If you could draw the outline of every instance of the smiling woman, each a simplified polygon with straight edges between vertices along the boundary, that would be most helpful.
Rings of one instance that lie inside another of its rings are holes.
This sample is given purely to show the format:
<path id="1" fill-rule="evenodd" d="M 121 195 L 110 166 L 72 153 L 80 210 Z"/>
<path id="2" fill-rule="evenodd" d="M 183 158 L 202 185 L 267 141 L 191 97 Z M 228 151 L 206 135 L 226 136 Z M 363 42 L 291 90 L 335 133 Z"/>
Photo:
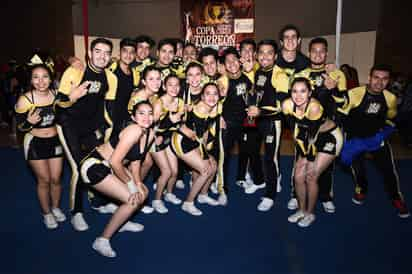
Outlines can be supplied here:
<path id="1" fill-rule="evenodd" d="M 51 80 L 51 73 L 48 67 L 43 64 L 33 65 L 31 72 L 31 90 L 20 96 L 15 108 L 18 127 L 20 131 L 25 132 L 24 143 L 24 147 L 25 157 L 33 171 L 37 179 L 37 193 L 44 218 L 44 223 L 48 229 L 54 229 L 58 226 L 57 222 L 63 222 L 66 218 L 59 208 L 61 192 L 61 188 L 60 179 L 62 170 L 63 156 L 63 150 L 58 138 L 55 123 L 55 114 L 53 105 L 56 98 L 56 91 L 50 89 Z"/>

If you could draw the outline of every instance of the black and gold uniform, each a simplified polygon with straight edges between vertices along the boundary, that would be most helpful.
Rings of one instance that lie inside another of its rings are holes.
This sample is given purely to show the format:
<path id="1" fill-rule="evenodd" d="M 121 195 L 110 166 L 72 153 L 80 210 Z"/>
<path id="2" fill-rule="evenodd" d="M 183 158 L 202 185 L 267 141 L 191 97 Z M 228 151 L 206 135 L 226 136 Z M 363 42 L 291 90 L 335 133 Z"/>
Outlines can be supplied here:
<path id="1" fill-rule="evenodd" d="M 179 157 L 197 148 L 199 148 L 201 155 L 203 159 L 208 159 L 207 147 L 207 137 L 209 137 L 204 135 L 209 132 L 212 120 L 208 115 L 198 112 L 195 108 L 191 111 L 187 112 L 186 122 L 184 122 L 185 126 L 194 132 L 196 136 L 196 140 L 194 140 L 185 135 L 182 131 L 178 130 L 173 132 L 172 137 L 172 141 L 171 146 L 176 155 Z"/>
<path id="2" fill-rule="evenodd" d="M 347 97 L 346 78 L 342 71 L 338 70 L 335 70 L 329 73 L 326 72 L 325 67 L 319 69 L 315 69 L 310 67 L 295 75 L 295 77 L 303 77 L 310 80 L 313 91 L 312 96 L 318 100 L 324 109 L 327 116 L 341 126 L 341 119 L 338 111 L 337 110 L 342 108 L 347 102 Z M 334 161 L 321 175 L 319 179 L 319 198 L 321 202 L 333 201 L 333 185 Z M 337 86 L 329 91 L 324 84 L 323 74 L 328 74 L 333 80 L 338 81 Z"/>
<path id="3" fill-rule="evenodd" d="M 192 106 L 199 102 L 201 98 L 201 88 L 197 94 L 194 94 L 190 87 L 186 82 L 182 87 L 179 97 L 183 99 L 184 103 L 189 106 Z"/>
<path id="4" fill-rule="evenodd" d="M 130 98 L 132 93 L 138 86 L 139 80 L 135 79 L 140 77 L 139 73 L 132 69 L 129 71 L 132 72 L 128 75 L 121 69 L 119 64 L 117 62 L 110 65 L 110 70 L 116 75 L 118 82 L 116 96 L 114 103 L 113 118 L 113 128 L 114 132 L 118 133 L 126 122 L 130 120 L 130 115 L 128 109 Z"/>
<path id="5" fill-rule="evenodd" d="M 284 70 L 287 75 L 288 75 L 290 83 L 294 80 L 294 75 L 309 67 L 311 63 L 309 58 L 300 52 L 299 51 L 296 53 L 296 57 L 294 61 L 290 62 L 286 61 L 283 57 L 282 53 L 278 54 L 278 56 L 276 60 L 276 65 Z"/>
<path id="6" fill-rule="evenodd" d="M 220 195 L 224 192 L 224 178 L 223 174 L 224 156 L 224 152 L 222 138 L 222 130 L 220 127 L 220 122 L 221 116 L 223 112 L 223 102 L 220 100 L 213 110 L 209 114 L 210 125 L 208 131 L 206 146 L 207 153 L 212 156 L 216 160 L 217 164 L 217 172 L 216 176 L 217 188 Z"/>
<path id="7" fill-rule="evenodd" d="M 347 97 L 346 78 L 343 72 L 339 70 L 335 70 L 329 73 L 327 73 L 324 67 L 319 69 L 308 68 L 295 75 L 295 77 L 303 77 L 309 79 L 311 83 L 313 90 L 312 97 L 316 98 L 322 105 L 324 109 L 327 116 L 336 122 L 339 122 L 337 118 L 337 110 L 342 108 L 347 102 Z M 324 78 L 321 76 L 324 74 L 328 74 L 333 80 L 338 81 L 337 85 L 334 89 L 328 90 L 324 84 Z"/>
<path id="8" fill-rule="evenodd" d="M 160 151 L 167 148 L 170 145 L 172 134 L 174 131 L 178 130 L 179 126 L 180 126 L 180 122 L 175 123 L 170 120 L 170 113 L 171 113 L 166 107 L 165 108 L 161 99 L 159 99 L 162 105 L 162 112 L 155 126 L 155 133 L 156 137 L 160 137 L 162 138 L 162 142 L 160 144 L 156 144 L 155 149 L 155 151 Z M 184 110 L 184 103 L 182 99 L 178 98 L 178 104 L 176 113 L 177 112 L 183 112 Z"/>
<path id="9" fill-rule="evenodd" d="M 218 80 L 221 76 L 221 74 L 217 73 L 213 76 L 211 76 L 204 74 L 202 75 L 201 84 L 202 87 L 208 83 L 212 83 L 217 84 Z"/>
<path id="10" fill-rule="evenodd" d="M 222 138 L 224 153 L 224 159 L 228 159 L 231 150 L 236 142 L 239 143 L 241 136 L 243 122 L 246 117 L 247 99 L 253 88 L 253 84 L 245 74 L 241 73 L 238 78 L 232 78 L 227 75 L 223 76 L 218 80 L 221 86 L 227 91 L 226 95 L 223 99 L 223 107 L 222 116 L 226 124 L 226 128 L 222 130 Z M 228 164 L 226 160 L 224 160 L 225 189 L 228 185 Z"/>
<path id="11" fill-rule="evenodd" d="M 94 185 L 100 182 L 107 176 L 112 173 L 110 166 L 108 162 L 99 152 L 97 148 L 87 156 L 81 161 L 80 168 L 82 179 L 86 184 L 90 185 Z M 149 140 L 151 134 L 147 133 L 144 142 L 144 149 L 141 148 L 141 140 L 132 146 L 125 156 L 125 160 L 128 162 L 139 161 L 143 160 L 148 152 L 154 140 Z M 109 141 L 112 148 L 115 149 L 119 141 L 119 134 L 112 134 Z"/>
<path id="12" fill-rule="evenodd" d="M 279 165 L 280 141 L 282 128 L 281 121 L 281 103 L 288 97 L 289 79 L 285 72 L 279 67 L 276 65 L 270 68 L 261 68 L 256 71 L 255 76 L 255 93 L 256 101 L 255 105 L 259 108 L 260 114 L 257 120 L 257 125 L 260 135 L 260 137 L 264 144 L 263 170 L 264 180 L 266 183 L 266 190 L 265 197 L 272 199 L 276 192 L 277 179 L 280 173 Z M 261 184 L 264 182 L 256 182 L 256 184 Z"/>
<path id="13" fill-rule="evenodd" d="M 305 157 L 310 161 L 314 161 L 316 156 L 319 152 L 330 154 L 336 156 L 340 153 L 343 143 L 342 131 L 336 125 L 324 131 L 320 127 L 327 121 L 326 115 L 319 101 L 315 99 L 311 99 L 307 105 L 304 114 L 299 116 L 296 112 L 296 107 L 290 98 L 284 102 L 282 111 L 290 121 L 292 128 L 295 144 L 296 152 L 298 157 Z M 320 108 L 320 112 L 316 114 L 311 113 L 311 108 L 315 106 Z"/>
<path id="14" fill-rule="evenodd" d="M 63 149 L 57 135 L 50 137 L 41 138 L 32 135 L 30 130 L 37 128 L 49 128 L 55 126 L 55 121 L 54 100 L 52 103 L 45 105 L 39 105 L 35 103 L 33 91 L 31 91 L 30 96 L 22 95 L 25 101 L 25 104 L 19 108 L 15 107 L 17 123 L 17 127 L 20 131 L 25 132 L 24 141 L 24 152 L 26 160 L 38 160 L 54 158 L 63 156 Z M 28 112 L 34 109 L 40 109 L 39 116 L 40 114 L 41 120 L 36 124 L 31 124 L 27 119 Z M 56 92 L 52 90 L 49 91 L 56 97 Z"/>
<path id="15" fill-rule="evenodd" d="M 347 142 L 353 138 L 367 138 L 375 135 L 382 131 L 385 126 L 394 126 L 393 120 L 397 113 L 396 96 L 387 90 L 384 90 L 380 93 L 374 93 L 367 90 L 367 87 L 363 86 L 348 91 L 349 102 L 342 112 L 347 115 L 344 126 Z M 403 200 L 399 185 L 399 177 L 396 169 L 390 144 L 385 140 L 377 150 L 370 152 L 373 157 L 373 162 L 383 174 L 385 190 L 391 200 Z M 351 167 L 355 184 L 355 194 L 367 195 L 368 185 L 365 164 L 365 152 L 354 159 Z"/>
<path id="16" fill-rule="evenodd" d="M 78 183 L 79 177 L 79 172 L 78 168 L 81 160 L 92 150 L 98 145 L 108 139 L 112 130 L 112 116 L 117 87 L 117 78 L 109 69 L 99 72 L 93 69 L 89 63 L 84 71 L 77 70 L 71 67 L 66 70 L 62 77 L 56 102 L 57 118 L 57 128 L 61 142 L 71 167 L 72 173 L 70 193 L 70 205 L 73 213 L 81 212 L 82 208 L 81 189 Z M 75 102 L 71 102 L 69 98 L 72 87 L 76 87 L 86 81 L 90 81 L 87 94 L 79 99 Z"/>
<path id="17" fill-rule="evenodd" d="M 139 87 L 141 76 L 141 74 L 146 67 L 149 66 L 154 65 L 156 62 L 156 60 L 151 57 L 149 57 L 141 61 L 134 60 L 130 65 L 131 70 L 133 75 L 133 84 L 135 88 Z"/>

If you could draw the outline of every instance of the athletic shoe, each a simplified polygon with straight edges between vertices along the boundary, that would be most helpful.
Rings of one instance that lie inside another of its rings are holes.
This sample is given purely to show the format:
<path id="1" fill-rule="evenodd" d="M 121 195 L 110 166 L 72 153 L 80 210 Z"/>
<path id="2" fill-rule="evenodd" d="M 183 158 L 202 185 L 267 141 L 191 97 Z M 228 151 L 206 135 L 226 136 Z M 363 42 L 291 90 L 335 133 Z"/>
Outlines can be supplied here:
<path id="1" fill-rule="evenodd" d="M 201 211 L 195 206 L 193 202 L 184 202 L 182 205 L 182 210 L 194 216 L 198 216 L 202 215 L 202 211 Z"/>
<path id="2" fill-rule="evenodd" d="M 261 189 L 266 187 L 266 183 L 263 183 L 259 185 L 253 184 L 249 186 L 247 187 L 249 188 L 245 188 L 245 193 L 247 194 L 251 194 L 255 193 L 258 189 Z"/>
<path id="3" fill-rule="evenodd" d="M 358 205 L 362 205 L 365 201 L 366 197 L 366 195 L 362 193 L 355 193 L 352 199 L 352 202 Z"/>
<path id="4" fill-rule="evenodd" d="M 139 232 L 144 230 L 144 225 L 135 222 L 127 221 L 119 230 L 119 232 Z"/>
<path id="5" fill-rule="evenodd" d="M 55 218 L 52 213 L 48 213 L 48 214 L 43 215 L 43 221 L 44 223 L 48 229 L 54 229 L 58 227 L 58 224 Z"/>
<path id="6" fill-rule="evenodd" d="M 298 225 L 298 226 L 303 227 L 307 227 L 311 225 L 315 220 L 316 218 L 314 214 L 305 214 L 305 216 L 303 218 L 299 220 Z"/>
<path id="7" fill-rule="evenodd" d="M 177 180 L 175 185 L 176 187 L 176 188 L 180 189 L 184 189 L 185 187 L 184 181 L 182 180 Z"/>
<path id="8" fill-rule="evenodd" d="M 165 214 L 168 213 L 168 209 L 165 206 L 162 200 L 153 200 L 152 202 L 152 206 L 155 211 L 161 214 Z"/>
<path id="9" fill-rule="evenodd" d="M 143 212 L 145 214 L 149 214 L 153 213 L 154 209 L 151 207 L 146 205 L 141 208 L 141 212 Z"/>
<path id="10" fill-rule="evenodd" d="M 262 200 L 257 207 L 257 210 L 260 211 L 267 211 L 271 209 L 274 204 L 274 202 L 273 200 L 269 198 L 263 197 Z"/>
<path id="11" fill-rule="evenodd" d="M 212 198 L 206 194 L 199 194 L 197 198 L 198 203 L 203 204 L 207 204 L 212 206 L 216 206 L 219 205 L 219 202 L 216 200 Z"/>
<path id="12" fill-rule="evenodd" d="M 297 211 L 293 214 L 288 217 L 288 221 L 291 223 L 295 223 L 302 219 L 305 215 L 303 211 L 299 210 Z"/>
<path id="13" fill-rule="evenodd" d="M 89 227 L 85 220 L 84 221 L 83 213 L 79 212 L 78 211 L 71 219 L 71 223 L 76 231 L 83 231 L 88 230 Z"/>
<path id="14" fill-rule="evenodd" d="M 296 198 L 291 198 L 288 203 L 287 206 L 289 210 L 296 210 L 298 207 L 298 202 Z"/>
<path id="15" fill-rule="evenodd" d="M 98 211 L 99 213 L 104 214 L 112 214 L 117 210 L 118 206 L 113 203 L 109 203 L 104 206 L 101 206 L 97 208 L 92 208 Z"/>
<path id="16" fill-rule="evenodd" d="M 398 210 L 398 216 L 401 218 L 408 218 L 410 215 L 410 213 L 404 201 L 400 199 L 396 199 L 392 201 L 393 206 Z"/>
<path id="17" fill-rule="evenodd" d="M 111 247 L 110 242 L 109 240 L 102 237 L 97 237 L 92 246 L 94 250 L 95 250 L 103 256 L 108 257 L 112 257 L 110 258 L 116 257 L 116 253 Z"/>
<path id="18" fill-rule="evenodd" d="M 218 201 L 219 205 L 226 206 L 228 202 L 228 199 L 226 194 L 224 193 L 220 194 L 218 197 Z"/>
<path id="19" fill-rule="evenodd" d="M 236 186 L 237 185 L 242 188 L 245 188 L 246 182 L 245 180 L 237 180 L 236 182 Z"/>
<path id="20" fill-rule="evenodd" d="M 325 201 L 327 202 L 322 202 L 322 206 L 323 206 L 325 212 L 330 213 L 335 213 L 336 208 L 333 202 L 334 201 Z"/>
<path id="21" fill-rule="evenodd" d="M 182 201 L 178 198 L 177 198 L 175 194 L 171 193 L 166 193 L 164 197 L 164 200 L 173 204 L 178 205 L 182 203 Z"/>
<path id="22" fill-rule="evenodd" d="M 65 215 L 61 210 L 60 208 L 54 208 L 51 210 L 51 214 L 52 213 L 54 217 L 57 222 L 64 222 L 66 220 L 66 216 Z"/>

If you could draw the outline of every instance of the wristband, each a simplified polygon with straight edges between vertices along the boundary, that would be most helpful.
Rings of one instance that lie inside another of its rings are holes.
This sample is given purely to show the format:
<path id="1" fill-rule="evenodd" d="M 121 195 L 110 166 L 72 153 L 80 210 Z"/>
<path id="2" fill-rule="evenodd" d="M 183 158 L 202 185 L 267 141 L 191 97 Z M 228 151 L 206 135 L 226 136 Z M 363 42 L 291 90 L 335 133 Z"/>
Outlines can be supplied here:
<path id="1" fill-rule="evenodd" d="M 130 180 L 126 183 L 129 190 L 131 194 L 133 194 L 137 192 L 138 191 L 137 188 L 136 184 L 132 181 L 134 180 Z"/>

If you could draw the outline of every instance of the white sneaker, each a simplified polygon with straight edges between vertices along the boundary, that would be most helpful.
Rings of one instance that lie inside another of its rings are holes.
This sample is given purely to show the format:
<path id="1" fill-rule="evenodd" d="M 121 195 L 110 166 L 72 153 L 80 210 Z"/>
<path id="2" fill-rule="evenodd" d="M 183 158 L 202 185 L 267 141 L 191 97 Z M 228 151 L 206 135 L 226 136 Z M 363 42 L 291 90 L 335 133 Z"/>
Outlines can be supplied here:
<path id="1" fill-rule="evenodd" d="M 288 217 L 288 221 L 291 223 L 295 223 L 302 219 L 305 215 L 303 211 L 299 210 L 297 211 L 293 214 Z"/>
<path id="2" fill-rule="evenodd" d="M 277 193 L 281 192 L 282 188 L 281 184 L 282 176 L 280 173 L 279 176 L 277 178 Z"/>
<path id="3" fill-rule="evenodd" d="M 218 196 L 218 200 L 217 200 L 219 204 L 219 205 L 226 206 L 228 203 L 228 199 L 226 194 L 224 193 L 223 193 Z"/>
<path id="4" fill-rule="evenodd" d="M 243 185 L 244 189 L 246 189 L 252 186 L 254 183 L 252 180 L 246 180 L 244 186 Z"/>
<path id="5" fill-rule="evenodd" d="M 330 213 L 334 213 L 336 209 L 335 205 L 334 205 L 333 201 L 329 201 L 325 202 L 322 202 L 323 207 L 325 212 Z"/>
<path id="6" fill-rule="evenodd" d="M 237 180 L 236 182 L 236 186 L 237 185 L 242 188 L 245 188 L 246 182 L 245 180 Z"/>
<path id="7" fill-rule="evenodd" d="M 274 201 L 273 200 L 269 198 L 263 197 L 261 202 L 259 204 L 257 208 L 257 210 L 262 211 L 267 211 L 271 209 L 274 203 Z"/>
<path id="8" fill-rule="evenodd" d="M 184 189 L 185 187 L 184 181 L 182 180 L 177 180 L 175 185 L 176 187 L 176 188 L 180 189 Z"/>
<path id="9" fill-rule="evenodd" d="M 118 206 L 113 203 L 109 203 L 104 206 L 100 206 L 99 208 L 96 208 L 97 211 L 102 214 L 113 214 L 118 208 Z"/>
<path id="10" fill-rule="evenodd" d="M 296 210 L 298 207 L 298 202 L 296 198 L 291 198 L 288 203 L 287 206 L 289 210 Z"/>
<path id="11" fill-rule="evenodd" d="M 298 222 L 298 226 L 303 227 L 307 227 L 311 225 L 315 220 L 316 218 L 314 214 L 307 214 Z"/>
<path id="12" fill-rule="evenodd" d="M 168 209 L 165 206 L 162 200 L 153 200 L 152 202 L 152 206 L 155 211 L 161 214 L 165 214 L 168 213 Z"/>
<path id="13" fill-rule="evenodd" d="M 139 232 L 144 230 L 144 225 L 135 222 L 127 221 L 119 230 L 119 232 L 127 232 L 125 231 L 132 232 Z"/>
<path id="14" fill-rule="evenodd" d="M 164 200 L 173 204 L 178 205 L 182 203 L 182 201 L 178 198 L 177 198 L 175 194 L 171 193 L 166 193 L 164 197 Z"/>
<path id="15" fill-rule="evenodd" d="M 198 216 L 202 215 L 202 211 L 201 211 L 195 206 L 193 202 L 184 202 L 182 205 L 182 210 L 194 216 Z"/>
<path id="16" fill-rule="evenodd" d="M 44 223 L 48 229 L 54 229 L 58 227 L 58 224 L 55 218 L 52 213 L 48 213 L 48 214 L 43 215 L 43 221 Z"/>
<path id="17" fill-rule="evenodd" d="M 88 225 L 84 219 L 83 215 L 81 212 L 77 212 L 71 219 L 71 223 L 76 231 L 83 231 L 88 230 L 89 226 Z"/>
<path id="18" fill-rule="evenodd" d="M 219 205 L 219 202 L 216 200 L 212 198 L 206 194 L 199 194 L 197 198 L 198 203 L 203 204 L 207 204 L 212 206 L 216 206 Z"/>
<path id="19" fill-rule="evenodd" d="M 66 216 L 65 215 L 61 210 L 60 208 L 54 208 L 51 210 L 51 214 L 52 213 L 54 217 L 57 222 L 64 222 L 66 220 Z"/>
<path id="20" fill-rule="evenodd" d="M 97 237 L 92 246 L 94 250 L 95 250 L 103 256 L 108 257 L 112 257 L 110 258 L 116 257 L 116 252 L 111 248 L 110 241 L 107 239 L 101 237 Z"/>
<path id="21" fill-rule="evenodd" d="M 153 213 L 154 209 L 151 207 L 146 205 L 141 208 L 141 212 L 143 212 L 145 214 L 149 214 Z"/>
<path id="22" fill-rule="evenodd" d="M 253 184 L 252 184 L 247 188 L 245 188 L 245 193 L 247 194 L 251 194 L 255 193 L 258 189 L 261 189 L 266 187 L 266 183 L 263 183 L 259 185 Z"/>
<path id="23" fill-rule="evenodd" d="M 213 182 L 210 187 L 210 190 L 213 192 L 211 193 L 218 194 L 217 182 Z"/>

